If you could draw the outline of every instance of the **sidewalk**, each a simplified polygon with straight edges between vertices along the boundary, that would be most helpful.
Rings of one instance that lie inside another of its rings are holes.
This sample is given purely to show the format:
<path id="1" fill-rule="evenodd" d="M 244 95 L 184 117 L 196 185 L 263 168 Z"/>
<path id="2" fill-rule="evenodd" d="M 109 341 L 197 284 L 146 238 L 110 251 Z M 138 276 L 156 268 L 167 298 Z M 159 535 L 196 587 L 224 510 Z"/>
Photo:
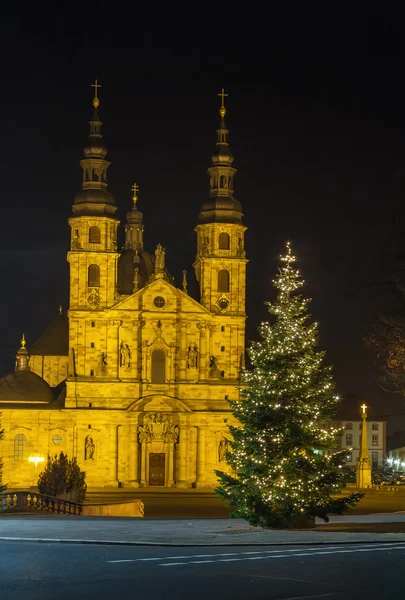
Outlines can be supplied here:
<path id="1" fill-rule="evenodd" d="M 268 530 L 250 527 L 244 520 L 230 519 L 143 519 L 125 518 L 75 517 L 68 515 L 33 515 L 29 514 L 11 515 L 0 515 L 0 541 L 30 541 L 97 544 L 148 545 L 171 546 L 210 546 L 253 545 L 320 544 L 405 542 L 405 513 L 394 514 L 354 515 L 331 518 L 330 524 L 318 523 L 317 529 L 288 531 Z"/>

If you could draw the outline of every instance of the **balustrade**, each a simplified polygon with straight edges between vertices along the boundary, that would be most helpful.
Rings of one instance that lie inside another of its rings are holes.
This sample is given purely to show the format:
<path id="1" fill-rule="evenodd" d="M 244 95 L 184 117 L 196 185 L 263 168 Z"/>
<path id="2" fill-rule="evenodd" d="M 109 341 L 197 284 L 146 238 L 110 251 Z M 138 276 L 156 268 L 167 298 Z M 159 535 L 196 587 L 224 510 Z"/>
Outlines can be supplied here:
<path id="1" fill-rule="evenodd" d="M 46 495 L 27 491 L 20 491 L 12 493 L 4 492 L 0 494 L 0 512 L 49 512 L 61 514 L 69 514 L 78 515 L 82 514 L 82 504 L 75 502 Z"/>

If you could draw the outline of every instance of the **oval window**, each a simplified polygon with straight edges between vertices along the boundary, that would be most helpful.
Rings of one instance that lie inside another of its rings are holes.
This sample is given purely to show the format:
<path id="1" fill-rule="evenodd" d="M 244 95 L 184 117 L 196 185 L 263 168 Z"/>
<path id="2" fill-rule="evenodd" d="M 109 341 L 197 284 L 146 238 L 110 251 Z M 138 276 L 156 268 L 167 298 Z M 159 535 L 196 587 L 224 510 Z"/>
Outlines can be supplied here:
<path id="1" fill-rule="evenodd" d="M 56 445 L 60 445 L 63 441 L 63 437 L 59 434 L 55 434 L 52 439 L 53 443 Z"/>
<path id="2" fill-rule="evenodd" d="M 159 296 L 156 296 L 154 300 L 154 305 L 158 308 L 163 308 L 165 304 L 165 300 L 163 297 Z"/>

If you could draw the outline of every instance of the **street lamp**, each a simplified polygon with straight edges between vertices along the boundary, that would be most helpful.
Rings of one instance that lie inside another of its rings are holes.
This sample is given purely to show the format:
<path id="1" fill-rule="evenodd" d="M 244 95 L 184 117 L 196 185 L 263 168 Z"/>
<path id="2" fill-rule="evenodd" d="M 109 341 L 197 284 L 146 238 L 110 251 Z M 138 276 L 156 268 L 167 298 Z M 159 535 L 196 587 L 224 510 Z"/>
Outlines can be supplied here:
<path id="1" fill-rule="evenodd" d="M 33 455 L 28 458 L 28 461 L 35 464 L 35 467 L 36 469 L 39 463 L 43 463 L 45 460 L 46 459 L 42 456 L 38 455 Z"/>

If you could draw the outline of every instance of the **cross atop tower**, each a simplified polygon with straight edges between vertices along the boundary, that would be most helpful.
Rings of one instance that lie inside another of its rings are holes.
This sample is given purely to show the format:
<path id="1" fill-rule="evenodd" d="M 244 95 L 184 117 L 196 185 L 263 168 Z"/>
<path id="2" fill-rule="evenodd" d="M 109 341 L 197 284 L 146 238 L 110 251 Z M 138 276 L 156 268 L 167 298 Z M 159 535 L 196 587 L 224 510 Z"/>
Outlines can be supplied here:
<path id="1" fill-rule="evenodd" d="M 98 89 L 102 87 L 99 83 L 98 85 L 98 80 L 96 79 L 94 84 L 90 84 L 92 85 L 90 86 L 95 88 L 93 103 L 93 105 L 96 109 L 99 106 Z"/>
<path id="2" fill-rule="evenodd" d="M 131 188 L 131 189 L 133 193 L 133 197 L 132 198 L 134 203 L 136 203 L 137 199 L 137 192 L 139 191 L 139 187 L 135 182 Z"/>
<path id="3" fill-rule="evenodd" d="M 221 102 L 220 113 L 221 117 L 224 117 L 226 113 L 226 109 L 224 103 L 224 98 L 229 96 L 224 92 L 224 88 L 222 88 L 222 90 L 220 94 L 217 95 L 220 97 L 221 97 Z"/>
<path id="4" fill-rule="evenodd" d="M 367 405 L 366 407 L 365 403 L 363 403 L 360 408 L 362 409 L 362 414 L 365 414 L 366 413 Z"/>

